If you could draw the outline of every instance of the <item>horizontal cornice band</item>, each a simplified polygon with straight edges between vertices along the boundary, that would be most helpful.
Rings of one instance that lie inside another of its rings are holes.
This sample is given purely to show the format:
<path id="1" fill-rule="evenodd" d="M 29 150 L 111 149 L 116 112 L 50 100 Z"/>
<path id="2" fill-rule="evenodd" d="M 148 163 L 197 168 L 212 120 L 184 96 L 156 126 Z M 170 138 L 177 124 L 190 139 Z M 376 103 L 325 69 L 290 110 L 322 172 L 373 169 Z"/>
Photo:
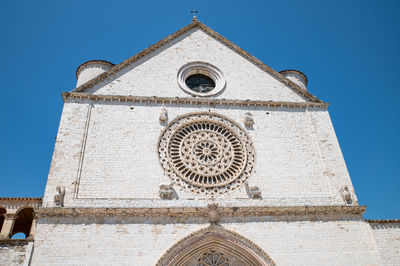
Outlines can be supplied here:
<path id="1" fill-rule="evenodd" d="M 141 103 L 176 104 L 196 105 L 221 106 L 238 106 L 261 107 L 276 107 L 299 108 L 315 107 L 324 108 L 328 107 L 330 103 L 320 102 L 290 102 L 268 101 L 240 100 L 219 99 L 189 98 L 172 97 L 140 96 L 109 95 L 97 95 L 84 93 L 68 92 L 62 92 L 64 102 L 68 99 L 87 99 L 92 101 L 115 102 L 126 102 Z"/>
<path id="2" fill-rule="evenodd" d="M 374 220 L 370 219 L 367 219 L 366 222 L 373 224 L 378 224 L 395 223 L 400 223 L 400 219 L 372 219 Z"/>
<path id="3" fill-rule="evenodd" d="M 0 204 L 13 204 L 30 203 L 42 203 L 42 198 L 28 197 L 0 197 Z"/>
<path id="4" fill-rule="evenodd" d="M 196 217 L 206 217 L 209 215 L 210 209 L 206 207 L 200 208 L 188 208 L 184 207 L 178 208 L 66 208 L 56 207 L 54 208 L 39 208 L 35 209 L 35 216 L 39 218 L 44 217 L 116 217 L 168 217 L 173 218 Z M 261 216 L 276 216 L 299 215 L 320 215 L 343 214 L 351 214 L 362 215 L 366 211 L 366 206 L 360 206 L 296 206 L 274 207 L 219 207 L 216 209 L 220 217 L 232 217 Z"/>
<path id="5" fill-rule="evenodd" d="M 8 246 L 22 246 L 26 245 L 30 242 L 32 242 L 35 240 L 31 239 L 6 239 L 0 238 L 0 245 L 1 247 Z"/>

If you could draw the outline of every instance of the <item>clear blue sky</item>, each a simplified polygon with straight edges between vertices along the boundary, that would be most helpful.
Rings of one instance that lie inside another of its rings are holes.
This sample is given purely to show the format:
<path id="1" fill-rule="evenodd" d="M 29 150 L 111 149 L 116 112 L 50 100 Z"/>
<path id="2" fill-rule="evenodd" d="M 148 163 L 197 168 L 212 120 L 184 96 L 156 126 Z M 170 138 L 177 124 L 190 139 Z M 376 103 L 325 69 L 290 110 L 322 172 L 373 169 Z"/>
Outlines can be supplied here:
<path id="1" fill-rule="evenodd" d="M 400 128 L 398 101 L 400 97 L 399 77 L 400 69 L 400 1 L 312 1 L 308 0 L 296 1 L 94 1 L 20 1 L 2 0 L 0 10 L 0 76 L 1 100 L 0 160 L 1 168 L 0 197 L 39 197 L 43 194 L 63 103 L 60 92 L 72 90 L 76 85 L 75 70 L 83 62 L 94 59 L 104 59 L 117 64 L 188 24 L 191 20 L 190 9 L 198 9 L 201 21 L 278 71 L 285 69 L 299 69 L 309 77 L 309 91 L 324 101 L 332 103 L 329 110 L 360 204 L 368 205 L 366 218 L 400 218 L 399 132 Z"/>

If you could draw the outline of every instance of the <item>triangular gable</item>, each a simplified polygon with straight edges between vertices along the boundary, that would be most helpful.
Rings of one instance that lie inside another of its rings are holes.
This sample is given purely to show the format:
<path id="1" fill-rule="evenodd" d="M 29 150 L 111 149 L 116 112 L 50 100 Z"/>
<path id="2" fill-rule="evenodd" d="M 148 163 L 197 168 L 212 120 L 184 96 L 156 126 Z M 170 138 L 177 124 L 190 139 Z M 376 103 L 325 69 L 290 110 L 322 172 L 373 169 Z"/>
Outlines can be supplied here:
<path id="1" fill-rule="evenodd" d="M 282 83 L 297 93 L 301 95 L 306 99 L 313 102 L 322 102 L 322 101 L 307 91 L 288 79 L 247 52 L 221 35 L 194 18 L 192 22 L 188 25 L 163 39 L 117 65 L 105 72 L 74 89 L 72 92 L 84 92 L 86 89 L 90 88 L 119 71 L 130 65 L 134 62 L 153 52 L 177 38 L 181 36 L 188 31 L 195 28 L 199 29 L 237 53 L 264 71 L 268 73 Z"/>

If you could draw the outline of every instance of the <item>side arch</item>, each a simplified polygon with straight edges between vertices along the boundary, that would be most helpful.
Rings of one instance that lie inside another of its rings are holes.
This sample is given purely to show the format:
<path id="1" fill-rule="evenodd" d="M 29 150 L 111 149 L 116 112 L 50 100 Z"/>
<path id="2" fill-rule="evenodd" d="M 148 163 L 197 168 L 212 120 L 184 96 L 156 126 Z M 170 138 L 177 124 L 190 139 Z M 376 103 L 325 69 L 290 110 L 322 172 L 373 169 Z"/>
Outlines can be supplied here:
<path id="1" fill-rule="evenodd" d="M 11 233 L 11 237 L 18 233 L 22 233 L 25 234 L 25 238 L 28 238 L 30 234 L 33 221 L 33 214 L 34 212 L 32 207 L 26 206 L 22 206 L 24 207 L 19 208 L 17 212 L 16 213 L 17 217 L 14 223 L 13 229 Z"/>
<path id="2" fill-rule="evenodd" d="M 0 207 L 0 233 L 2 228 L 2 227 L 4 223 L 5 217 L 4 219 L 4 214 L 6 214 L 7 213 L 6 208 L 5 208 L 1 206 Z"/>
<path id="3" fill-rule="evenodd" d="M 234 260 L 237 265 L 244 265 L 265 266 L 276 265 L 270 257 L 258 246 L 246 238 L 237 233 L 225 229 L 221 226 L 213 225 L 193 233 L 179 241 L 166 251 L 164 255 L 159 260 L 156 265 L 159 266 L 172 266 L 194 265 L 194 263 L 197 265 L 232 265 L 226 261 L 225 264 L 205 264 L 199 263 L 201 258 L 207 255 L 211 258 L 215 255 L 212 254 L 218 254 L 225 256 L 220 260 Z"/>

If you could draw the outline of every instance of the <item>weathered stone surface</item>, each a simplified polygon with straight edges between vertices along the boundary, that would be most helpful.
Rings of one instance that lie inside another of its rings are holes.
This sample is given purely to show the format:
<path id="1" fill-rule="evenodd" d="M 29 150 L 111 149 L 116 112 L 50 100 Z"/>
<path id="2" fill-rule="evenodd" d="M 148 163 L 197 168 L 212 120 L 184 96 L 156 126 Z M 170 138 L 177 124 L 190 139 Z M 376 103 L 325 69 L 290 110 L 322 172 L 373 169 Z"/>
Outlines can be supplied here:
<path id="1" fill-rule="evenodd" d="M 400 220 L 383 220 L 377 221 L 371 220 L 373 221 L 369 221 L 379 252 L 382 258 L 383 263 L 386 265 L 400 265 Z"/>

